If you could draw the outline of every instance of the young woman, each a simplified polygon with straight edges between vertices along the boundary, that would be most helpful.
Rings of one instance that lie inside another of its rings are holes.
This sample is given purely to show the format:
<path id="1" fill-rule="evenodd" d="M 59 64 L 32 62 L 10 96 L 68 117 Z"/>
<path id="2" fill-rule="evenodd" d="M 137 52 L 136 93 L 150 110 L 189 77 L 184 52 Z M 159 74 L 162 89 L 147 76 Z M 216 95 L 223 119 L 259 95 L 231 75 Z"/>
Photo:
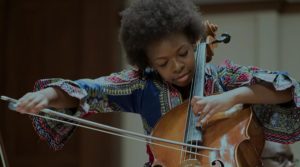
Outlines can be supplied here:
<path id="1" fill-rule="evenodd" d="M 188 98 L 191 82 L 194 75 L 195 67 L 194 53 L 197 41 L 206 38 L 205 27 L 201 16 L 194 5 L 190 1 L 174 0 L 138 0 L 122 13 L 120 36 L 121 41 L 125 49 L 129 61 L 133 66 L 120 72 L 94 79 L 82 79 L 74 81 L 63 79 L 44 79 L 37 82 L 34 91 L 26 94 L 18 100 L 17 108 L 18 112 L 27 112 L 38 113 L 41 109 L 50 107 L 78 117 L 84 117 L 92 113 L 109 112 L 133 112 L 141 115 L 146 135 L 150 134 L 157 121 L 167 112 Z M 264 127 L 265 139 L 282 143 L 291 143 L 300 140 L 300 123 L 296 121 L 299 117 L 300 95 L 299 83 L 285 73 L 268 71 L 253 67 L 248 67 L 235 64 L 228 60 L 218 67 L 207 63 L 205 70 L 205 98 L 193 97 L 191 106 L 195 114 L 201 113 L 203 117 L 198 124 L 204 123 L 215 113 L 226 110 L 239 103 L 248 104 L 254 104 L 253 109 Z M 47 140 L 52 148 L 60 150 L 75 128 L 68 125 L 34 117 L 33 122 L 35 128 L 41 138 Z M 153 160 L 150 156 L 150 165 Z"/>

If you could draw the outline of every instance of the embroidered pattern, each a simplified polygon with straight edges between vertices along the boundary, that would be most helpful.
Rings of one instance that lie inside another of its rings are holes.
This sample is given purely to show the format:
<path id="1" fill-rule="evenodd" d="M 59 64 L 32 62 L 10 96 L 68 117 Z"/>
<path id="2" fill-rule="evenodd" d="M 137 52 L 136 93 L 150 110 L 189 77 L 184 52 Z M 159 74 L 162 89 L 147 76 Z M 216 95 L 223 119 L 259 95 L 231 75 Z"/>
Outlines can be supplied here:
<path id="1" fill-rule="evenodd" d="M 167 85 L 169 86 L 168 92 L 169 104 L 170 108 L 173 108 L 182 103 L 182 98 L 180 92 L 172 86 L 171 85 Z"/>
<path id="2" fill-rule="evenodd" d="M 160 106 L 162 115 L 166 113 L 166 112 L 170 110 L 170 104 L 171 106 L 168 94 L 168 88 L 167 84 L 163 84 L 159 81 L 154 80 L 153 82 L 154 84 L 158 89 L 160 93 L 159 96 L 160 102 Z"/>
<path id="3" fill-rule="evenodd" d="M 268 140 L 286 144 L 293 143 L 300 140 L 300 114 L 299 109 L 294 108 L 294 109 L 287 108 L 281 107 L 278 105 L 253 105 L 252 107 L 258 117 L 260 121 L 263 125 L 265 133 L 265 138 Z"/>

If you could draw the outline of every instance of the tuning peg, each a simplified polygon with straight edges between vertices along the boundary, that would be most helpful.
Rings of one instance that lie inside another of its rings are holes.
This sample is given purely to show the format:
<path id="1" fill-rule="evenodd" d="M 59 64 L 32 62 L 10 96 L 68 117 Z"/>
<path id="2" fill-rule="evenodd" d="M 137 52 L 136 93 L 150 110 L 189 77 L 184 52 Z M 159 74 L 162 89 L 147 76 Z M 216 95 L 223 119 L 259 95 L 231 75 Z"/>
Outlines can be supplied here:
<path id="1" fill-rule="evenodd" d="M 210 44 L 219 43 L 225 43 L 226 44 L 230 42 L 231 38 L 231 36 L 229 34 L 225 33 L 221 34 L 221 37 L 220 38 L 216 38 L 215 40 L 210 43 Z"/>

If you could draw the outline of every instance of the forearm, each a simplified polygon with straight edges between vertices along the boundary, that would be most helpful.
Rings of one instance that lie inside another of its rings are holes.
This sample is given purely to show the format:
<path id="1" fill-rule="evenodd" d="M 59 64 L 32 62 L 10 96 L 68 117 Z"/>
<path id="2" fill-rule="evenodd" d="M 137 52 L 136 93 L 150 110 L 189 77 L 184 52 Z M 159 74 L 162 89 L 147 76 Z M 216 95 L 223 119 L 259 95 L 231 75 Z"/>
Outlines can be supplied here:
<path id="1" fill-rule="evenodd" d="M 277 91 L 273 88 L 262 85 L 256 84 L 248 87 L 240 87 L 236 89 L 226 92 L 230 96 L 234 98 L 235 104 L 240 104 L 238 103 L 247 104 L 278 104 L 287 102 L 292 100 L 293 99 L 292 94 L 292 88 L 281 91 Z"/>
<path id="2" fill-rule="evenodd" d="M 72 97 L 65 92 L 58 88 L 52 87 L 51 87 L 41 90 L 41 93 L 45 95 L 48 98 L 49 102 L 49 107 L 53 107 L 58 109 L 63 108 L 73 108 L 78 106 L 79 104 L 79 100 L 73 97 Z"/>

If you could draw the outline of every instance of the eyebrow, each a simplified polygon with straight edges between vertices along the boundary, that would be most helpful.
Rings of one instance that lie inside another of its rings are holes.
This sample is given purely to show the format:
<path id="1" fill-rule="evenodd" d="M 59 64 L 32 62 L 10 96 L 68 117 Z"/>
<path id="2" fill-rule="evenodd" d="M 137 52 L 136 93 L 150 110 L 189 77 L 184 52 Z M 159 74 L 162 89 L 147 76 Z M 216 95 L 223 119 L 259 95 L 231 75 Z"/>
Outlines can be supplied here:
<path id="1" fill-rule="evenodd" d="M 166 57 L 163 56 L 155 58 L 155 61 L 161 59 L 166 59 Z M 180 46 L 176 51 L 177 52 L 178 52 L 186 45 L 184 44 Z"/>

